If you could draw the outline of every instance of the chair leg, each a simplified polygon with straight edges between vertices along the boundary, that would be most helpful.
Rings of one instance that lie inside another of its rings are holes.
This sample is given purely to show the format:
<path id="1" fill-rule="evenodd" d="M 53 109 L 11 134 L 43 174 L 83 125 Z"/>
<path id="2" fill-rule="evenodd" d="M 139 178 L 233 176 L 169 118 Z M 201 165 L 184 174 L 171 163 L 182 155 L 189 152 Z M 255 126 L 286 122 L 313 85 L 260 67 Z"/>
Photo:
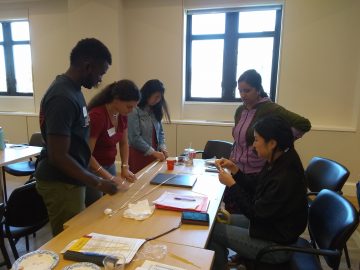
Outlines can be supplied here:
<path id="1" fill-rule="evenodd" d="M 26 248 L 27 252 L 29 252 L 29 238 L 26 234 L 25 238 Z"/>
<path id="2" fill-rule="evenodd" d="M 317 248 L 316 245 L 315 241 L 312 239 L 314 239 L 310 230 L 308 230 L 309 236 L 310 237 L 310 241 L 309 241 L 312 247 L 315 249 Z"/>
<path id="3" fill-rule="evenodd" d="M 347 246 L 345 243 L 344 249 L 345 257 L 347 265 L 348 268 L 351 269 L 351 263 L 348 252 Z"/>
<path id="4" fill-rule="evenodd" d="M 5 263 L 8 269 L 12 268 L 11 267 L 11 262 L 7 251 L 4 243 L 4 239 L 1 235 L 0 244 L 0 248 L 5 261 Z"/>
<path id="5" fill-rule="evenodd" d="M 7 203 L 7 194 L 6 181 L 6 177 L 4 168 L 2 168 L 3 184 L 3 188 L 4 202 Z"/>
<path id="6" fill-rule="evenodd" d="M 10 236 L 8 237 L 7 237 L 12 251 L 14 256 L 15 260 L 19 258 L 19 255 L 17 251 L 16 246 L 14 239 Z"/>

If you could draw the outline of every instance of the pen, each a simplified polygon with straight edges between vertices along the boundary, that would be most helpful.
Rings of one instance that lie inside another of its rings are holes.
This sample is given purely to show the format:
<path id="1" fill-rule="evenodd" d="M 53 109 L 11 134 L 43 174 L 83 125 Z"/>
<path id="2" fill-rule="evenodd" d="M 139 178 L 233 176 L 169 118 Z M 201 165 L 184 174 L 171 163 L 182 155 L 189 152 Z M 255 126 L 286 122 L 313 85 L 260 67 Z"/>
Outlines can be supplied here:
<path id="1" fill-rule="evenodd" d="M 176 200 L 191 201 L 196 201 L 196 199 L 188 198 L 178 197 L 173 198 Z"/>

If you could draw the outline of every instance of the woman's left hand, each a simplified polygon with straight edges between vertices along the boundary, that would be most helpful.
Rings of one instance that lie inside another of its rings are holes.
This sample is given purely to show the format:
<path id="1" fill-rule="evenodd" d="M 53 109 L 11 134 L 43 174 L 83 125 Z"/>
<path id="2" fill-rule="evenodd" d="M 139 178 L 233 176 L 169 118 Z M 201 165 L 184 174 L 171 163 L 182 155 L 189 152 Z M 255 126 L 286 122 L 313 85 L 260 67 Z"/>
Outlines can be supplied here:
<path id="1" fill-rule="evenodd" d="M 230 187 L 236 183 L 232 176 L 224 170 L 220 170 L 218 176 L 220 182 L 228 187 Z"/>
<path id="2" fill-rule="evenodd" d="M 165 159 L 169 157 L 168 151 L 166 150 L 165 150 L 160 151 L 164 154 L 165 158 Z"/>
<path id="3" fill-rule="evenodd" d="M 136 177 L 132 172 L 127 169 L 129 168 L 124 168 L 126 167 L 122 168 L 121 173 L 121 177 L 125 179 L 130 182 L 134 182 L 137 178 Z"/>

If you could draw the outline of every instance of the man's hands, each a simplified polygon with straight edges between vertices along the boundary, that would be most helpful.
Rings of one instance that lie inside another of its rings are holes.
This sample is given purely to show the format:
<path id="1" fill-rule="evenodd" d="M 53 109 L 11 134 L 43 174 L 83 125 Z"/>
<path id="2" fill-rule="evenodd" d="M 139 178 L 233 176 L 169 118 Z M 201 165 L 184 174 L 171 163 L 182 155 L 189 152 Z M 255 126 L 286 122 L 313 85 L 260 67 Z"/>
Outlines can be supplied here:
<path id="1" fill-rule="evenodd" d="M 99 181 L 96 187 L 99 190 L 107 194 L 114 195 L 118 190 L 118 189 L 116 182 L 110 180 L 99 178 Z"/>

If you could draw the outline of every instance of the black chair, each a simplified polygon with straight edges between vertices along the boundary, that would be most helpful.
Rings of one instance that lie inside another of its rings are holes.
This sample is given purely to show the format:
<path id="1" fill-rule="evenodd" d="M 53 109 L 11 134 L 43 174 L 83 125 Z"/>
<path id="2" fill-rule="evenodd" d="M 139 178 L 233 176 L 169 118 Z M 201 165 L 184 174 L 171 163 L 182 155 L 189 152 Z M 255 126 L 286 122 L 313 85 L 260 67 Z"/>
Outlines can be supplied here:
<path id="1" fill-rule="evenodd" d="M 5 201 L 7 200 L 6 176 L 6 173 L 10 174 L 14 176 L 29 176 L 29 180 L 33 175 L 35 171 L 35 165 L 36 161 L 31 158 L 27 161 L 26 161 L 10 164 L 3 167 L 3 185 Z M 43 140 L 42 136 L 40 132 L 37 132 L 32 135 L 30 139 L 29 144 L 31 146 L 39 146 L 39 147 L 43 146 Z"/>
<path id="2" fill-rule="evenodd" d="M 215 157 L 218 158 L 229 158 L 231 153 L 233 144 L 231 142 L 220 140 L 208 140 L 206 144 L 204 150 L 199 150 L 195 152 L 197 153 L 201 153 L 202 155 L 202 159 L 210 159 Z"/>
<path id="3" fill-rule="evenodd" d="M 315 157 L 311 159 L 311 160 L 305 171 L 305 175 L 309 191 L 315 195 L 323 189 L 329 189 L 338 192 L 342 194 L 341 190 L 349 176 L 350 173 L 346 167 L 335 161 L 328 159 L 320 157 Z"/>
<path id="4" fill-rule="evenodd" d="M 3 224 L 3 232 L 5 237 L 8 238 L 10 246 L 16 260 L 19 256 L 16 247 L 16 243 L 21 237 L 25 237 L 27 251 L 29 251 L 29 241 L 28 236 L 35 233 L 45 225 L 49 221 L 46 207 L 41 196 L 37 193 L 35 180 L 13 190 L 6 205 Z"/>
<path id="5" fill-rule="evenodd" d="M 260 269 L 260 262 L 264 255 L 271 252 L 282 251 L 288 251 L 293 252 L 287 267 L 287 269 L 304 269 L 309 270 L 318 269 L 322 269 L 318 256 L 322 256 L 325 260 L 326 264 L 332 269 L 339 269 L 342 251 L 347 241 L 358 226 L 359 222 L 359 218 L 358 213 L 353 205 L 346 199 L 339 194 L 333 191 L 324 189 L 317 196 L 314 200 L 309 209 L 309 229 L 312 234 L 317 247 L 315 248 L 305 239 L 300 237 L 295 245 L 289 246 L 274 245 L 264 248 L 257 254 L 256 259 L 255 269 Z"/>
<path id="6" fill-rule="evenodd" d="M 313 200 L 309 197 L 317 194 L 323 189 L 329 189 L 342 194 L 342 188 L 349 177 L 350 173 L 346 167 L 335 161 L 321 157 L 315 157 L 311 159 L 311 160 L 305 171 L 305 177 L 309 191 L 308 193 L 309 199 L 309 205 Z M 346 260 L 348 268 L 351 268 L 351 264 L 347 248 L 345 244 L 344 251 Z M 312 237 L 311 233 L 309 237 Z"/>
<path id="7" fill-rule="evenodd" d="M 4 258 L 4 262 L 2 262 L 1 261 L 0 266 L 6 265 L 8 267 L 6 268 L 11 268 L 11 262 L 5 246 L 4 241 L 4 235 L 2 230 L 0 230 L 0 247 L 2 254 Z M 5 207 L 3 203 L 0 203 L 0 220 L 2 221 L 4 218 Z"/>

